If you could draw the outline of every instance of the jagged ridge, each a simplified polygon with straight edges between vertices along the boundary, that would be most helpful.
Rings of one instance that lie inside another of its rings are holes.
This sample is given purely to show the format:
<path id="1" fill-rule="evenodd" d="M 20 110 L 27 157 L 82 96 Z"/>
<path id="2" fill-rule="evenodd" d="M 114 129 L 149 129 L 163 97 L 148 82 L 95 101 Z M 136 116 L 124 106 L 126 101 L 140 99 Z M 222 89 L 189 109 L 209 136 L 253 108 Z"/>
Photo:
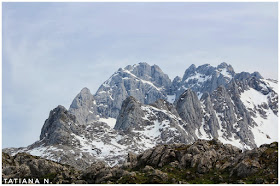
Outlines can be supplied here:
<path id="1" fill-rule="evenodd" d="M 51 112 L 42 129 L 40 140 L 26 148 L 10 149 L 3 149 L 11 154 L 19 152 L 27 152 L 60 162 L 69 164 L 81 169 L 88 166 L 97 158 L 105 161 L 112 166 L 118 163 L 123 162 L 127 151 L 139 153 L 158 144 L 191 143 L 198 139 L 210 139 L 217 138 L 223 142 L 232 144 L 240 148 L 251 149 L 265 143 L 269 143 L 278 139 L 277 128 L 278 101 L 277 82 L 263 79 L 259 73 L 235 73 L 231 66 L 223 63 L 216 67 L 208 65 L 203 65 L 196 68 L 194 65 L 187 69 L 183 78 L 176 77 L 172 84 L 167 75 L 162 72 L 158 66 L 151 66 L 146 63 L 139 64 L 120 69 L 98 89 L 97 93 L 93 96 L 86 87 L 76 96 L 68 111 L 64 107 L 60 106 Z M 177 98 L 174 104 L 168 103 L 173 94 Z"/>

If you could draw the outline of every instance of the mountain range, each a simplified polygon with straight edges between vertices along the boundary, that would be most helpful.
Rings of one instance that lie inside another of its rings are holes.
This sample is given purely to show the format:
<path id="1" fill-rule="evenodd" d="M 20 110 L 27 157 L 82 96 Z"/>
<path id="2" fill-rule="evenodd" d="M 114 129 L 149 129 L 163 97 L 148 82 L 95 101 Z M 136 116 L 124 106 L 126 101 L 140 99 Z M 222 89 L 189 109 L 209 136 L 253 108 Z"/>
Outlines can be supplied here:
<path id="1" fill-rule="evenodd" d="M 88 167 L 97 160 L 105 161 L 109 166 L 124 163 L 129 152 L 140 154 L 146 150 L 161 144 L 191 144 L 200 139 L 211 140 L 216 139 L 225 144 L 230 144 L 244 150 L 250 150 L 258 147 L 263 144 L 278 141 L 278 81 L 264 78 L 257 72 L 250 73 L 246 72 L 236 73 L 232 66 L 223 62 L 216 67 L 207 64 L 199 66 L 192 65 L 187 69 L 182 77 L 177 76 L 172 80 L 156 65 L 151 66 L 145 62 L 119 69 L 99 87 L 96 93 L 92 94 L 88 88 L 84 88 L 77 95 L 68 109 L 60 105 L 51 111 L 42 128 L 39 140 L 27 147 L 2 149 L 11 156 L 20 153 L 26 153 L 73 166 L 81 170 Z"/>

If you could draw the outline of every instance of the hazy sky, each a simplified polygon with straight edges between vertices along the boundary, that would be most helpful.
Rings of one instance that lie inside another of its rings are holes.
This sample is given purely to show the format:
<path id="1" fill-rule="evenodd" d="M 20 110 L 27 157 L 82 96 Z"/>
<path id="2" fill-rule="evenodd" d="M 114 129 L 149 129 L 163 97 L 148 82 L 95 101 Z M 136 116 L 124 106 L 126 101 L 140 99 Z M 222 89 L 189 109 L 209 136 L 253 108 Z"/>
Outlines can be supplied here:
<path id="1" fill-rule="evenodd" d="M 3 128 L 3 147 L 13 147 L 26 146 L 39 139 L 40 131 L 51 110 L 58 105 L 62 105 L 68 108 L 76 95 L 83 87 L 87 87 L 93 92 L 120 67 L 141 62 L 146 62 L 152 65 L 156 64 L 173 79 L 177 75 L 182 76 L 186 68 L 193 64 L 199 65 L 207 63 L 215 66 L 224 61 L 232 65 L 236 72 L 245 71 L 251 72 L 258 71 L 265 77 L 277 78 L 278 68 L 277 49 L 277 3 L 3 3 L 3 59 L 2 63 L 3 75 Z"/>

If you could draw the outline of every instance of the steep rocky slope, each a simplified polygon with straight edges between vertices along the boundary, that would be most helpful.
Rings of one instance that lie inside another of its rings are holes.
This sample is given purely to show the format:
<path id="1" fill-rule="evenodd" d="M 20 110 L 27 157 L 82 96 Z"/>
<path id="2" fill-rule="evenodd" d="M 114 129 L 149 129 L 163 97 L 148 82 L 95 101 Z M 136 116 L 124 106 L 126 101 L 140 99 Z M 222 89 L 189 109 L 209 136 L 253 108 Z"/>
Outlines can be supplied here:
<path id="1" fill-rule="evenodd" d="M 135 153 L 140 153 L 147 149 L 159 144 L 186 143 L 194 142 L 197 138 L 190 132 L 186 128 L 182 127 L 184 124 L 183 120 L 179 117 L 173 105 L 164 100 L 159 100 L 152 105 L 144 105 L 132 97 L 129 97 L 123 102 L 121 111 L 116 124 L 114 128 L 103 122 L 95 121 L 86 125 L 79 123 L 72 114 L 63 107 L 59 106 L 50 112 L 50 117 L 46 120 L 41 132 L 40 140 L 25 148 L 13 149 L 14 148 L 4 149 L 4 152 L 14 155 L 19 152 L 24 152 L 39 156 L 62 163 L 65 163 L 76 167 L 82 169 L 88 166 L 97 159 L 106 161 L 111 166 L 121 163 L 125 160 L 127 152 L 131 151 Z"/>
<path id="2" fill-rule="evenodd" d="M 242 152 L 243 151 L 231 145 L 224 145 L 217 140 L 205 141 L 207 140 L 198 140 L 191 145 L 181 144 L 157 145 L 156 147 L 149 149 L 138 155 L 131 153 L 128 154 L 127 161 L 122 165 L 113 167 L 109 167 L 104 163 L 99 161 L 93 162 L 91 166 L 81 171 L 77 171 L 72 167 L 22 153 L 20 153 L 12 157 L 4 153 L 2 155 L 2 164 L 3 168 L 2 177 L 6 179 L 17 177 L 18 178 L 24 178 L 28 177 L 35 178 L 50 178 L 52 183 L 274 183 L 278 183 L 278 144 L 277 142 L 262 146 L 255 149 Z"/>

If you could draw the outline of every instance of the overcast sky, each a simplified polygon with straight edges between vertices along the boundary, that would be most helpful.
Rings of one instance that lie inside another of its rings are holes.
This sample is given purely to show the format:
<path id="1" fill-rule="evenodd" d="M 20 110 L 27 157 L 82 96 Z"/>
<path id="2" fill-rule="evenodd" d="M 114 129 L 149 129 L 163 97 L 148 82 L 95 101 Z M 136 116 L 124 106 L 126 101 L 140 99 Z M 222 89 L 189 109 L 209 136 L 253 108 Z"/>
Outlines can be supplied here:
<path id="1" fill-rule="evenodd" d="M 93 94 L 103 82 L 120 67 L 141 62 L 146 62 L 152 65 L 156 64 L 173 79 L 177 75 L 182 76 L 186 68 L 193 64 L 199 65 L 207 63 L 215 66 L 224 61 L 232 65 L 236 72 L 245 71 L 251 72 L 258 71 L 265 77 L 277 79 L 277 39 L 277 3 L 3 3 L 3 59 L 2 63 L 3 75 L 3 128 L 3 147 L 15 147 L 26 146 L 39 139 L 40 131 L 51 110 L 58 105 L 62 105 L 68 108 L 76 94 L 84 87 L 88 87 Z"/>

